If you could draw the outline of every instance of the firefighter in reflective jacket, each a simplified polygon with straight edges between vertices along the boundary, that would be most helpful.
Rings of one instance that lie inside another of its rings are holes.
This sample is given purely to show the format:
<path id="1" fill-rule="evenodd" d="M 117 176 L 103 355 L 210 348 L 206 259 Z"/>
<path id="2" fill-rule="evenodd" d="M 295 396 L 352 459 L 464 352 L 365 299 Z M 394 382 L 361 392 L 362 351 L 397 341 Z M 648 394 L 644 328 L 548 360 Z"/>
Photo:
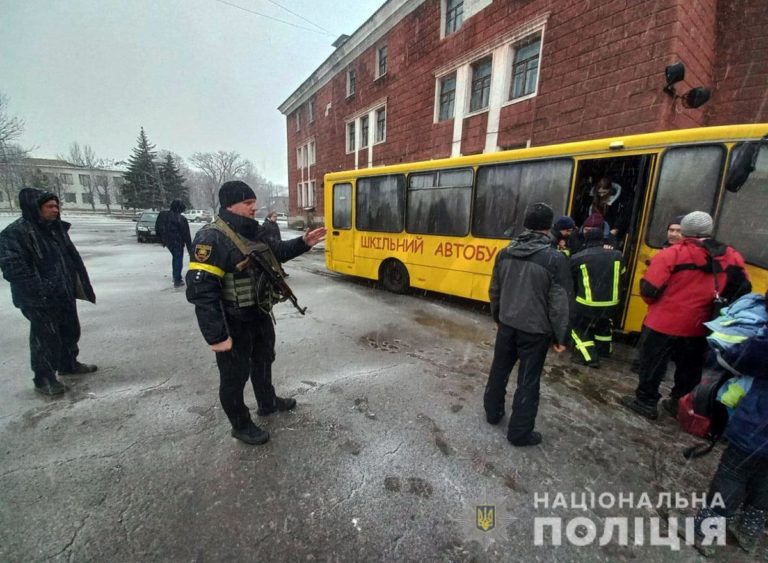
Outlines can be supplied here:
<path id="1" fill-rule="evenodd" d="M 193 242 L 193 257 L 186 277 L 188 301 L 194 304 L 199 327 L 206 341 L 215 353 L 220 375 L 219 398 L 232 427 L 232 436 L 250 444 L 263 444 L 269 439 L 270 434 L 253 423 L 243 395 L 245 385 L 250 377 L 257 402 L 259 416 L 266 416 L 278 411 L 292 410 L 296 404 L 295 399 L 278 397 L 272 384 L 271 366 L 274 359 L 275 334 L 271 309 L 278 298 L 270 282 L 249 256 L 255 251 L 274 268 L 279 268 L 278 262 L 284 262 L 304 253 L 323 239 L 326 229 L 320 228 L 288 241 L 273 243 L 253 216 L 256 210 L 256 195 L 245 182 L 231 181 L 223 184 L 219 192 L 220 212 L 215 221 L 199 230 Z"/>
<path id="2" fill-rule="evenodd" d="M 574 316 L 571 333 L 574 346 L 573 357 L 574 362 L 596 368 L 600 366 L 599 358 L 611 356 L 612 348 L 613 319 L 620 300 L 620 280 L 622 269 L 622 253 L 605 244 L 602 222 L 602 218 L 594 217 L 596 226 L 584 228 L 585 247 L 570 258 L 570 266 L 574 281 L 575 297 Z"/>

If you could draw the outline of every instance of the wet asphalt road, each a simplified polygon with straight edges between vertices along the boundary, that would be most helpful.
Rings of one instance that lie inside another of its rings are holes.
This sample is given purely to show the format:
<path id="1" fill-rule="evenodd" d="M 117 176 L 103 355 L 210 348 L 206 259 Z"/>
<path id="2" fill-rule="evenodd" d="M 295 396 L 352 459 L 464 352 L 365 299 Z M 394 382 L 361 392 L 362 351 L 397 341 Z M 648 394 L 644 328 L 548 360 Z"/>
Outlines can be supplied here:
<path id="1" fill-rule="evenodd" d="M 705 492 L 718 456 L 686 464 L 679 452 L 692 441 L 667 418 L 653 424 L 621 410 L 616 398 L 632 390 L 635 380 L 627 371 L 630 351 L 625 347 L 599 371 L 573 367 L 566 355 L 550 355 L 543 379 L 538 428 L 545 436 L 540 447 L 517 449 L 506 443 L 504 425 L 489 427 L 482 413 L 482 395 L 496 329 L 484 308 L 432 295 L 391 295 L 368 284 L 326 272 L 321 248 L 286 265 L 295 294 L 309 310 L 304 318 L 287 304 L 277 306 L 277 357 L 273 373 L 278 392 L 298 399 L 297 411 L 273 415 L 259 421 L 273 437 L 265 447 L 247 446 L 230 437 L 228 423 L 218 403 L 215 358 L 203 341 L 183 291 L 170 287 L 170 254 L 158 245 L 137 244 L 130 221 L 74 217 L 72 234 L 93 279 L 98 304 L 81 304 L 81 360 L 100 365 L 95 375 L 65 378 L 72 389 L 61 399 L 45 399 L 34 393 L 28 363 L 28 325 L 11 303 L 8 283 L 0 281 L 0 456 L 0 561 L 699 561 L 698 553 L 685 545 L 677 552 L 664 547 L 609 545 L 534 545 L 533 518 L 542 517 L 589 517 L 600 523 L 610 516 L 663 516 L 664 510 L 546 509 L 534 506 L 534 495 L 580 492 Z M 475 526 L 476 505 L 496 506 L 496 528 L 486 533 Z M 745 560 L 729 546 L 722 560 Z M 256 410 L 252 392 L 246 388 L 246 401 Z M 0 216 L 0 228 L 11 221 Z"/>

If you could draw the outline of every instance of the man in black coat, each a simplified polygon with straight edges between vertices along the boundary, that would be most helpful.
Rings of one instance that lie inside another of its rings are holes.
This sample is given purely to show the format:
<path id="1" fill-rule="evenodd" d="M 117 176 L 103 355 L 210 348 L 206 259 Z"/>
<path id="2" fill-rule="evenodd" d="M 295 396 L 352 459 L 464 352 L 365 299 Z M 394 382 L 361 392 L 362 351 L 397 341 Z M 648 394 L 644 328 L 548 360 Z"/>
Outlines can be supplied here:
<path id="1" fill-rule="evenodd" d="M 532 446 L 542 442 L 542 435 L 534 430 L 539 402 L 540 378 L 550 344 L 556 353 L 564 352 L 568 334 L 569 307 L 572 284 L 568 269 L 568 258 L 551 246 L 553 240 L 549 234 L 553 220 L 553 210 L 547 203 L 533 203 L 527 208 L 524 221 L 525 231 L 497 254 L 489 290 L 491 314 L 498 327 L 492 363 L 484 395 L 484 405 L 487 421 L 494 425 L 500 422 L 505 412 L 505 394 L 510 374 L 518 360 L 517 388 L 515 392 L 507 432 L 507 438 L 513 446 Z"/>
<path id="2" fill-rule="evenodd" d="M 57 370 L 59 375 L 83 374 L 96 371 L 96 366 L 78 363 L 80 328 L 75 299 L 85 299 L 95 304 L 95 296 L 84 264 L 68 234 L 70 224 L 60 219 L 59 200 L 55 194 L 32 188 L 25 188 L 18 194 L 22 216 L 0 232 L 0 267 L 6 280 L 10 281 L 13 303 L 30 322 L 31 365 L 34 375 L 35 390 L 45 395 L 53 396 L 64 393 L 68 388 L 56 378 Z"/>
<path id="3" fill-rule="evenodd" d="M 249 444 L 262 444 L 268 441 L 269 433 L 254 424 L 244 400 L 244 386 L 250 378 L 256 396 L 259 416 L 267 416 L 275 412 L 291 410 L 297 405 L 295 399 L 277 397 L 272 381 L 271 367 L 275 357 L 275 334 L 271 309 L 276 300 L 273 288 L 263 272 L 249 257 L 255 252 L 276 271 L 279 264 L 304 253 L 324 238 L 327 229 L 321 227 L 289 241 L 273 242 L 267 238 L 263 227 L 253 219 L 256 209 L 256 196 L 252 189 L 243 181 L 229 181 L 222 185 L 219 192 L 220 210 L 217 218 L 198 232 L 193 243 L 193 258 L 186 276 L 188 301 L 194 304 L 199 326 L 204 338 L 215 353 L 220 375 L 219 398 L 232 427 L 232 436 Z"/>
<path id="4" fill-rule="evenodd" d="M 186 209 L 183 202 L 177 199 L 172 202 L 169 210 L 160 212 L 156 221 L 156 231 L 162 243 L 170 252 L 172 256 L 172 275 L 174 287 L 181 287 L 185 284 L 181 276 L 184 249 L 186 248 L 191 258 L 192 254 L 191 237 L 187 219 L 182 214 Z"/>

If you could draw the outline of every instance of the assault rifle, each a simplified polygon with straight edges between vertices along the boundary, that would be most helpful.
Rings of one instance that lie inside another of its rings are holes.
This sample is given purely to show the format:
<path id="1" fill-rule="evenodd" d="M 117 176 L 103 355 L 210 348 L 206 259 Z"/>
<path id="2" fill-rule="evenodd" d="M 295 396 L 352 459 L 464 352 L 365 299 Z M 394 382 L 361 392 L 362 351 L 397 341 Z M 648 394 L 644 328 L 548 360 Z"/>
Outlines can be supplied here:
<path id="1" fill-rule="evenodd" d="M 289 300 L 296 309 L 303 315 L 305 315 L 306 307 L 300 307 L 295 295 L 285 280 L 281 272 L 277 270 L 257 251 L 253 251 L 242 261 L 235 266 L 240 272 L 250 265 L 256 265 L 265 275 L 275 291 L 281 298 L 281 300 Z"/>

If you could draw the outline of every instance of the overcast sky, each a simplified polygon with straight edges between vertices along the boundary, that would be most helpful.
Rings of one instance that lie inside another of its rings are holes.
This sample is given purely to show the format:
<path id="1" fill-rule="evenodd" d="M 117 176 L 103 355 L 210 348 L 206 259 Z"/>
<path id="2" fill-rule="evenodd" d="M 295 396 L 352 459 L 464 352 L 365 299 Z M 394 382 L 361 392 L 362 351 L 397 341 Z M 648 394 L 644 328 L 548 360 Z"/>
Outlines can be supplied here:
<path id="1" fill-rule="evenodd" d="M 383 0 L 225 0 L 83 0 L 0 0 L 0 91 L 9 97 L 9 113 L 25 120 L 26 130 L 20 141 L 26 146 L 36 146 L 32 156 L 49 157 L 67 153 L 71 141 L 91 145 L 100 158 L 126 159 L 135 145 L 141 125 L 156 148 L 170 150 L 187 159 L 196 151 L 235 150 L 255 164 L 261 174 L 276 183 L 287 184 L 285 120 L 276 108 L 333 52 L 332 42 L 342 33 L 351 34 L 383 4 Z M 293 24 L 298 28 L 233 7 L 229 3 Z"/>

